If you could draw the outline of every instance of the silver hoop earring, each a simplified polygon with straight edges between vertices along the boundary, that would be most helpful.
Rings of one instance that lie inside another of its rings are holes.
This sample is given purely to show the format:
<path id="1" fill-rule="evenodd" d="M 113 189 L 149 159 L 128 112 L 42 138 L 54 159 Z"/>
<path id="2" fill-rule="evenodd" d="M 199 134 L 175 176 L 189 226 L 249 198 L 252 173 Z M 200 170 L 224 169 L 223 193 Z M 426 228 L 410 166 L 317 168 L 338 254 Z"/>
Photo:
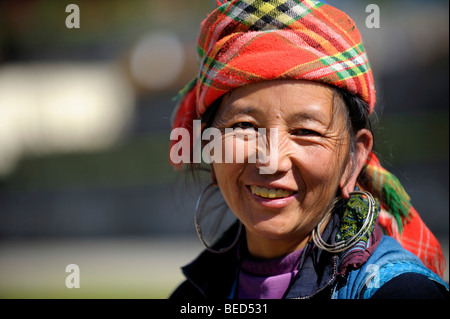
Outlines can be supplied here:
<path id="1" fill-rule="evenodd" d="M 210 247 L 206 242 L 203 237 L 203 236 L 200 225 L 199 224 L 199 215 L 201 204 L 202 199 L 207 191 L 208 190 L 212 187 L 217 185 L 213 183 L 211 183 L 205 187 L 200 194 L 197 200 L 195 211 L 194 219 L 195 227 L 197 234 L 198 237 L 202 243 L 208 251 L 216 254 L 223 253 L 224 253 L 230 250 L 235 246 L 239 239 L 242 231 L 242 224 L 239 220 L 239 226 L 238 231 L 236 237 L 232 243 L 227 247 L 221 248 L 218 250 L 216 250 Z"/>
<path id="2" fill-rule="evenodd" d="M 363 224 L 363 225 L 356 235 L 348 239 L 340 241 L 332 245 L 328 244 L 321 238 L 320 233 L 320 229 L 323 223 L 328 217 L 332 212 L 337 202 L 343 198 L 338 196 L 334 201 L 331 207 L 317 226 L 313 229 L 312 236 L 313 241 L 317 247 L 328 252 L 333 253 L 338 253 L 348 249 L 357 243 L 361 238 L 367 234 L 371 227 L 373 219 L 375 215 L 376 205 L 375 200 L 372 195 L 368 192 L 364 191 L 354 191 L 350 193 L 350 196 L 355 195 L 363 195 L 367 197 L 368 203 L 368 212 Z"/>

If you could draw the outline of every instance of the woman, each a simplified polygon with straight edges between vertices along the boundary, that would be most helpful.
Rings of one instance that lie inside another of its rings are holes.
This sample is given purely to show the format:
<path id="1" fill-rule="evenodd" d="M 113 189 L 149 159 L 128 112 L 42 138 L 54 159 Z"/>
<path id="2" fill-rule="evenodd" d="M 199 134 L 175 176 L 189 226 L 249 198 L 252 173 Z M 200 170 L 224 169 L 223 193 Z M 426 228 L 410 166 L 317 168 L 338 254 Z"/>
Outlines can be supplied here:
<path id="1" fill-rule="evenodd" d="M 211 155 L 211 183 L 200 195 L 197 208 L 202 207 L 206 192 L 217 188 L 238 220 L 215 244 L 182 270 L 188 279 L 171 295 L 173 299 L 231 298 L 334 298 L 338 299 L 375 298 L 442 298 L 449 286 L 436 274 L 443 275 L 444 261 L 439 244 L 410 204 L 408 196 L 394 176 L 382 168 L 372 151 L 373 141 L 370 119 L 375 103 L 375 92 L 372 72 L 357 28 L 347 15 L 322 1 L 310 0 L 235 0 L 222 3 L 203 21 L 198 43 L 201 64 L 199 76 L 181 92 L 179 105 L 175 112 L 173 129 L 182 128 L 195 135 L 193 120 L 202 119 L 202 130 L 214 129 L 220 134 Z M 189 138 L 172 140 L 171 155 L 190 150 L 180 163 L 171 156 L 172 164 L 180 168 L 184 162 L 192 167 L 192 155 L 195 142 Z M 259 153 L 260 144 L 249 144 L 254 140 L 265 140 L 271 145 Z M 198 234 L 203 241 L 201 227 L 196 221 Z M 419 238 L 428 238 L 425 250 Z M 275 135 L 262 134 L 268 130 L 275 131 Z M 238 154 L 244 154 L 244 160 L 237 160 Z M 269 150 L 269 161 L 263 156 Z"/>

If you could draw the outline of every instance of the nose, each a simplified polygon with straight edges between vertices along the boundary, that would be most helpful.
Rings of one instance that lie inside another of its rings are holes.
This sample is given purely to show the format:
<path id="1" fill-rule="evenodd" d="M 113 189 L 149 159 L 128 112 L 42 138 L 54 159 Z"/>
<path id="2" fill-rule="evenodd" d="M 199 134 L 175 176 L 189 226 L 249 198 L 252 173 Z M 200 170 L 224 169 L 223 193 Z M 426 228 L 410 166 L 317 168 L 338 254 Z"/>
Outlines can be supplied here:
<path id="1" fill-rule="evenodd" d="M 285 137 L 278 138 L 278 134 L 274 134 L 270 133 L 269 146 L 267 150 L 263 150 L 263 156 L 258 156 L 257 161 L 257 166 L 259 169 L 261 174 L 268 174 L 285 173 L 292 169 L 292 156 L 291 156 L 293 152 L 290 147 L 289 139 Z"/>
<path id="2" fill-rule="evenodd" d="M 281 173 L 285 173 L 292 169 L 292 163 L 291 152 L 288 147 L 284 147 L 280 146 L 278 150 L 277 171 Z"/>

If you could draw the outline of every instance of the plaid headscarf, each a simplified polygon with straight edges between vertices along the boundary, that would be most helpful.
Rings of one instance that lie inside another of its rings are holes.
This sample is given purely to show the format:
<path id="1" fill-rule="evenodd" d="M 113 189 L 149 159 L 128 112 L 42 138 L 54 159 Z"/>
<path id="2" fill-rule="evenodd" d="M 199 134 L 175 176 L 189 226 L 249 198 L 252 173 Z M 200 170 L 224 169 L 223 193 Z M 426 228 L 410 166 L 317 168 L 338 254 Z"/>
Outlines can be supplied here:
<path id="1" fill-rule="evenodd" d="M 192 134 L 193 120 L 200 118 L 211 104 L 223 95 L 241 86 L 261 81 L 288 79 L 309 80 L 332 85 L 352 93 L 367 102 L 371 114 L 375 104 L 375 92 L 373 74 L 358 29 L 351 18 L 345 13 L 321 1 L 315 0 L 234 0 L 218 2 L 219 7 L 210 14 L 202 23 L 197 49 L 200 62 L 200 73 L 177 96 L 179 103 L 175 109 L 172 128 L 185 128 Z M 397 178 L 383 168 L 372 152 L 366 164 L 366 170 L 372 181 L 365 187 L 379 198 L 382 207 L 379 222 L 385 233 L 394 237 L 407 249 L 413 252 L 432 270 L 442 276 L 445 268 L 445 261 L 439 243 L 420 218 L 412 206 L 409 198 Z M 170 148 L 180 142 L 173 140 Z M 188 147 L 192 150 L 192 140 Z M 176 168 L 182 166 L 172 163 Z"/>

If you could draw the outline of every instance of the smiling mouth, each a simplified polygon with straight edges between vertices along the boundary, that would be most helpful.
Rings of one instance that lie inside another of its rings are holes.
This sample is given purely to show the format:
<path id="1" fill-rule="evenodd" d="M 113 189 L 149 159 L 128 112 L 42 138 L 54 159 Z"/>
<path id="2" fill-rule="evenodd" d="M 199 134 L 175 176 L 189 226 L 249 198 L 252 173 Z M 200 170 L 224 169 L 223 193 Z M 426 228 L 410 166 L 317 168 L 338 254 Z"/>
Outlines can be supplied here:
<path id="1" fill-rule="evenodd" d="M 271 199 L 282 198 L 288 197 L 295 193 L 294 191 L 286 190 L 287 189 L 273 188 L 265 188 L 253 185 L 250 185 L 250 189 L 252 193 L 253 194 L 259 196 L 263 198 L 267 198 Z"/>

